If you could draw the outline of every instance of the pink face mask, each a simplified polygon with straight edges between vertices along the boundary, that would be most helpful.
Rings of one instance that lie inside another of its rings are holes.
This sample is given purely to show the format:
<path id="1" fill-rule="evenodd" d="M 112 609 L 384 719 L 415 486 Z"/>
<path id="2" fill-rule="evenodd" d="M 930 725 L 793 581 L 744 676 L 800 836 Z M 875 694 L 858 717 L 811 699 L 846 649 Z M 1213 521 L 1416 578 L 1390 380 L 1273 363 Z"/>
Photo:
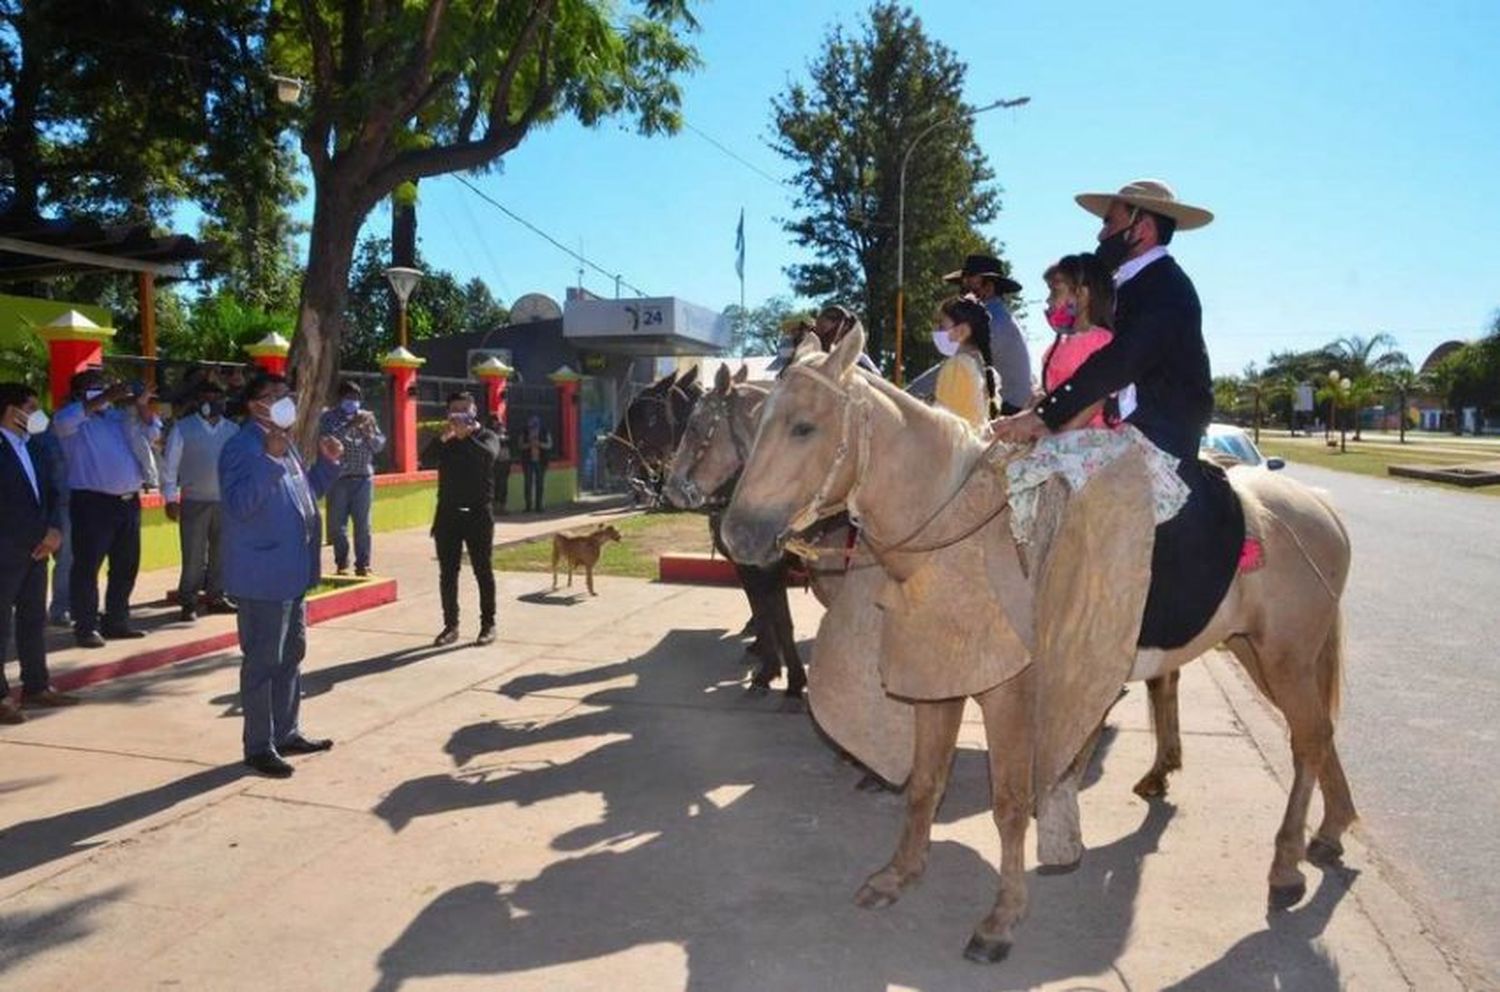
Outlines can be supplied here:
<path id="1" fill-rule="evenodd" d="M 1070 330 L 1074 325 L 1077 315 L 1077 301 L 1069 300 L 1048 308 L 1046 312 L 1046 318 L 1050 326 L 1056 330 L 1062 331 Z"/>

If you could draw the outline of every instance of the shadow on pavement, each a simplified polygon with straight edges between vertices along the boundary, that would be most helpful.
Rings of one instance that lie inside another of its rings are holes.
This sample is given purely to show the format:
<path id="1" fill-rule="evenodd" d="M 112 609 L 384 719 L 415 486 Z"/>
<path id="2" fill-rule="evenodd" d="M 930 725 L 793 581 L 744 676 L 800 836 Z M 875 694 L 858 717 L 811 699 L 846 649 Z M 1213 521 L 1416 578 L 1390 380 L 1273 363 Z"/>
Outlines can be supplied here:
<path id="1" fill-rule="evenodd" d="M 559 693 L 582 704 L 561 717 L 478 723 L 456 730 L 444 748 L 460 770 L 407 781 L 374 809 L 396 832 L 417 818 L 488 806 L 525 807 L 579 795 L 599 796 L 603 811 L 596 823 L 573 823 L 551 837 L 551 850 L 569 854 L 519 883 L 496 883 L 493 876 L 457 884 L 428 903 L 380 958 L 378 992 L 394 992 L 409 980 L 450 975 L 500 976 L 591 960 L 650 945 L 675 944 L 686 956 L 686 988 L 700 990 L 825 987 L 870 992 L 894 985 L 930 989 L 979 980 L 1020 988 L 1109 970 L 1131 935 L 1143 863 L 1174 816 L 1175 806 L 1153 803 L 1137 830 L 1086 854 L 1080 870 L 1066 877 L 1030 877 L 1032 909 L 1011 960 L 987 973 L 961 960 L 958 952 L 995 898 L 998 876 L 989 861 L 964 843 L 935 842 L 925 878 L 894 907 L 879 913 L 857 909 L 850 898 L 866 876 L 886 862 L 899 831 L 904 798 L 855 792 L 858 775 L 818 739 L 806 718 L 787 719 L 719 679 L 739 646 L 720 631 L 675 630 L 642 657 L 578 672 L 520 675 L 501 688 L 507 696 Z M 979 814 L 989 831 L 987 764 L 982 752 L 966 748 L 960 754 L 941 819 L 946 824 Z M 572 741 L 588 749 L 567 760 L 519 760 L 516 749 Z M 636 684 L 577 690 L 630 673 Z M 641 985 L 622 963 L 616 985 Z"/>
<path id="2" fill-rule="evenodd" d="M 302 699 L 308 699 L 328 693 L 340 684 L 360 678 L 386 673 L 436 657 L 471 647 L 472 643 L 460 642 L 449 646 L 439 647 L 428 645 L 396 651 L 304 672 L 301 676 Z M 209 700 L 209 705 L 226 707 L 220 717 L 237 717 L 242 715 L 238 691 L 219 695 Z"/>
<path id="3" fill-rule="evenodd" d="M 237 763 L 206 769 L 154 788 L 95 805 L 13 825 L 0 830 L 0 878 L 8 877 L 95 846 L 103 841 L 89 843 L 91 839 L 153 815 L 183 802 L 205 794 L 248 774 L 247 769 Z"/>
<path id="4" fill-rule="evenodd" d="M 1242 939 L 1216 961 L 1163 992 L 1263 992 L 1292 989 L 1302 992 L 1336 992 L 1344 987 L 1337 964 L 1317 942 L 1339 904 L 1348 893 L 1360 872 L 1349 867 L 1338 866 L 1324 869 L 1321 880 L 1311 899 L 1289 912 L 1268 912 L 1266 929 Z"/>
<path id="5" fill-rule="evenodd" d="M 129 893 L 129 886 L 116 886 L 104 892 L 76 899 L 59 906 L 40 912 L 0 913 L 0 975 L 22 963 L 26 959 L 61 948 L 65 945 L 88 936 L 94 929 L 87 920 L 90 915 L 105 904 L 124 898 Z"/>

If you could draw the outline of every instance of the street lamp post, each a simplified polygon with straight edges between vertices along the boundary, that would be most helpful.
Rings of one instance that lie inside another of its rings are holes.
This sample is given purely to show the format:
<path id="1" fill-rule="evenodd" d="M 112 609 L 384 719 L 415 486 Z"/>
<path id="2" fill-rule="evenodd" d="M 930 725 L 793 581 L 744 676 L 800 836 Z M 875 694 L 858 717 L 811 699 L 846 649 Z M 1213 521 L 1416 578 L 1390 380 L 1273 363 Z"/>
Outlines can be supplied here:
<path id="1" fill-rule="evenodd" d="M 1347 417 L 1340 422 L 1339 434 L 1340 432 L 1340 454 L 1346 453 L 1346 445 Z M 1352 390 L 1352 381 L 1348 378 L 1343 378 L 1339 384 L 1339 394 L 1341 398 L 1347 398 Z"/>
<path id="2" fill-rule="evenodd" d="M 408 299 L 424 274 L 418 269 L 406 267 L 389 267 L 384 272 L 398 300 L 398 346 L 404 350 L 408 346 L 408 328 L 407 307 Z"/>
<path id="3" fill-rule="evenodd" d="M 995 109 L 1020 107 L 1030 102 L 1028 96 L 1007 100 L 998 100 L 969 112 L 943 115 L 931 123 L 914 137 L 904 151 L 899 172 L 898 195 L 897 290 L 895 312 L 895 347 L 894 382 L 898 387 L 904 385 L 903 347 L 904 343 L 904 211 L 906 176 L 910 157 L 919 143 L 940 126 L 950 123 L 962 116 L 972 117 Z"/>
<path id="4" fill-rule="evenodd" d="M 1330 430 L 1337 430 L 1337 423 L 1336 406 L 1340 375 L 1337 370 L 1331 370 L 1328 374 L 1330 394 L 1330 413 L 1328 422 L 1325 426 L 1325 444 L 1331 446 Z"/>

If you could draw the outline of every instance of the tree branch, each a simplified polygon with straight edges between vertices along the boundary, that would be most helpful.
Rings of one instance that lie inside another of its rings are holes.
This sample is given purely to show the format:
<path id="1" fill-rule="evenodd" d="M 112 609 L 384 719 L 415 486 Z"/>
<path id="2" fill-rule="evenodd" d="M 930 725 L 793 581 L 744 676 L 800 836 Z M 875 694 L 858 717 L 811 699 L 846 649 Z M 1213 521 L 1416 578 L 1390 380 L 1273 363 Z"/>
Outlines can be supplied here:
<path id="1" fill-rule="evenodd" d="M 318 12 L 315 0 L 301 0 L 300 4 L 313 55 L 312 115 L 301 141 L 302 149 L 308 157 L 314 176 L 318 175 L 328 164 L 328 145 L 331 128 L 330 108 L 334 98 L 332 91 L 334 83 L 335 66 L 330 28 Z"/>

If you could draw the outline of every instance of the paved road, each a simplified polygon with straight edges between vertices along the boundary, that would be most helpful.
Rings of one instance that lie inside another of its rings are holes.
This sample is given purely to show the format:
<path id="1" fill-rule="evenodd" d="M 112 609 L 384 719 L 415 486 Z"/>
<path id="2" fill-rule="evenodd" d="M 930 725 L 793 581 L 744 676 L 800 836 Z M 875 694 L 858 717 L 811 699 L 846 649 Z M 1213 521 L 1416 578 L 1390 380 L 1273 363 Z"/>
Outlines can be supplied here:
<path id="1" fill-rule="evenodd" d="M 1287 474 L 1329 491 L 1351 534 L 1355 559 L 1345 608 L 1348 642 L 1344 710 L 1337 737 L 1367 834 L 1398 867 L 1448 930 L 1464 942 L 1493 982 L 1500 977 L 1500 743 L 1500 500 L 1487 496 L 1376 479 L 1291 464 Z"/>

